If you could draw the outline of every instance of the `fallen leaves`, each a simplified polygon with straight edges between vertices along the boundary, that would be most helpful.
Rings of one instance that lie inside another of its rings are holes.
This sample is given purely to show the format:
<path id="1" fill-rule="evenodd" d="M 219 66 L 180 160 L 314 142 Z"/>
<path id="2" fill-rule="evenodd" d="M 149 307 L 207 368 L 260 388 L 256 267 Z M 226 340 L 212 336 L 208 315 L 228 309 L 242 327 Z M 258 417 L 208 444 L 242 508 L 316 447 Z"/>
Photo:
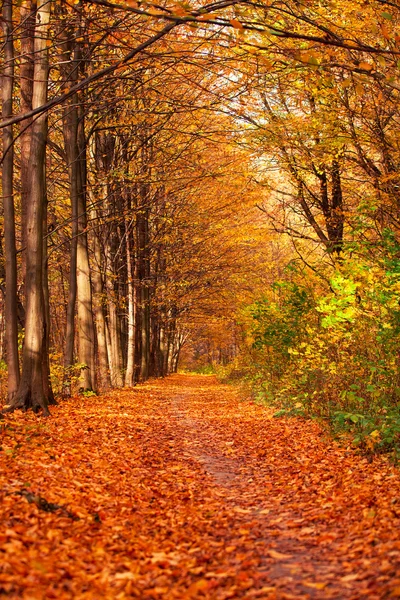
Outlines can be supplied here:
<path id="1" fill-rule="evenodd" d="M 0 591 L 9 598 L 27 600 L 56 599 L 210 599 L 247 598 L 276 599 L 317 597 L 322 591 L 324 599 L 366 597 L 370 600 L 399 597 L 400 582 L 396 576 L 400 565 L 400 487 L 398 471 L 382 460 L 371 463 L 324 440 L 317 424 L 294 419 L 273 419 L 266 408 L 240 401 L 234 389 L 217 385 L 213 378 L 175 376 L 163 381 L 151 382 L 132 391 L 123 390 L 100 398 L 76 399 L 54 408 L 52 418 L 44 422 L 29 414 L 8 415 L 2 423 L 1 473 L 0 536 Z"/>
<path id="2" fill-rule="evenodd" d="M 270 550 L 268 550 L 267 553 L 271 558 L 278 560 L 287 560 L 293 557 L 289 554 L 285 554 L 281 552 L 276 551 L 272 549 Z"/>

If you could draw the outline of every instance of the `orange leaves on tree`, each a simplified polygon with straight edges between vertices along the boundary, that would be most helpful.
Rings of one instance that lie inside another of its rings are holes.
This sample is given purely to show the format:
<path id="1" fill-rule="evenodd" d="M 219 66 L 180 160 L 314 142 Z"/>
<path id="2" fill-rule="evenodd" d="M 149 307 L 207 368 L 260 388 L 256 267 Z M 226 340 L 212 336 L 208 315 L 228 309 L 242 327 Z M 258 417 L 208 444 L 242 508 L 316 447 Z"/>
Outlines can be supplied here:
<path id="1" fill-rule="evenodd" d="M 230 19 L 229 23 L 232 24 L 230 25 L 236 29 L 243 30 L 244 28 L 243 24 L 238 20 L 236 19 Z"/>

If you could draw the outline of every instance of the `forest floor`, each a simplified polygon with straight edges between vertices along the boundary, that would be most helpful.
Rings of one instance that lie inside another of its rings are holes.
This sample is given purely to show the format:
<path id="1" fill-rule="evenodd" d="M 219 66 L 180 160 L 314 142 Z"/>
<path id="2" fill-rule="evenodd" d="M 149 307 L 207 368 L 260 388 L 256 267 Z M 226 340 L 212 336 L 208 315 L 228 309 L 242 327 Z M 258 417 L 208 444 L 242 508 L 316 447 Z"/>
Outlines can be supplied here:
<path id="1" fill-rule="evenodd" d="M 219 599 L 363 599 L 400 598 L 400 472 L 380 457 L 371 463 L 329 439 L 315 422 L 292 418 L 273 418 L 271 410 L 240 398 L 238 390 L 218 384 L 214 377 L 178 375 L 96 398 L 74 398 L 53 409 L 49 420 L 22 413 L 7 415 L 1 423 L 0 597 L 23 599 Z"/>

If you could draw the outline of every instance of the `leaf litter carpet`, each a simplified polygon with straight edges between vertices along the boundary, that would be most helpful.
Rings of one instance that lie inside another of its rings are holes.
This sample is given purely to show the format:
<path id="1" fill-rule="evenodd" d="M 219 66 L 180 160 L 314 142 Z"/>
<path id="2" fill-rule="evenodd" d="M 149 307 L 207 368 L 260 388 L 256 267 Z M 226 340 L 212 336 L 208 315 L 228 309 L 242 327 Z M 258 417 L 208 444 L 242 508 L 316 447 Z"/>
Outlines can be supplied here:
<path id="1" fill-rule="evenodd" d="M 123 390 L 97 398 L 73 399 L 53 408 L 50 420 L 17 413 L 1 421 L 0 597 L 24 599 L 215 599 L 242 598 L 281 599 L 363 599 L 400 598 L 400 473 L 382 458 L 371 463 L 327 439 L 317 424 L 299 419 L 274 419 L 270 410 L 241 399 L 237 390 L 218 384 L 214 377 L 176 375 L 161 381 L 153 381 L 129 391 Z"/>

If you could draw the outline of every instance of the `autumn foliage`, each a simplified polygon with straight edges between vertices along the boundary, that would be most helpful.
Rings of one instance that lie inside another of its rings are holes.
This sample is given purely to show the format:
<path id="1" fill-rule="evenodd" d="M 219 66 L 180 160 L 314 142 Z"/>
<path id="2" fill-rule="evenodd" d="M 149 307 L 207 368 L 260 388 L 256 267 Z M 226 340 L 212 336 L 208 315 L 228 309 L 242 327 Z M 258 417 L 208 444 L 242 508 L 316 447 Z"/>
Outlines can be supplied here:
<path id="1" fill-rule="evenodd" d="M 2 129 L 0 247 L 0 386 L 1 472 L 0 594 L 16 599 L 233 598 L 366 598 L 374 600 L 400 597 L 398 525 L 400 436 L 400 151 L 399 134 L 400 10 L 396 2 L 383 0 L 270 1 L 228 0 L 154 3 L 149 0 L 3 0 L 0 54 Z M 237 387 L 218 384 L 214 376 Z"/>

